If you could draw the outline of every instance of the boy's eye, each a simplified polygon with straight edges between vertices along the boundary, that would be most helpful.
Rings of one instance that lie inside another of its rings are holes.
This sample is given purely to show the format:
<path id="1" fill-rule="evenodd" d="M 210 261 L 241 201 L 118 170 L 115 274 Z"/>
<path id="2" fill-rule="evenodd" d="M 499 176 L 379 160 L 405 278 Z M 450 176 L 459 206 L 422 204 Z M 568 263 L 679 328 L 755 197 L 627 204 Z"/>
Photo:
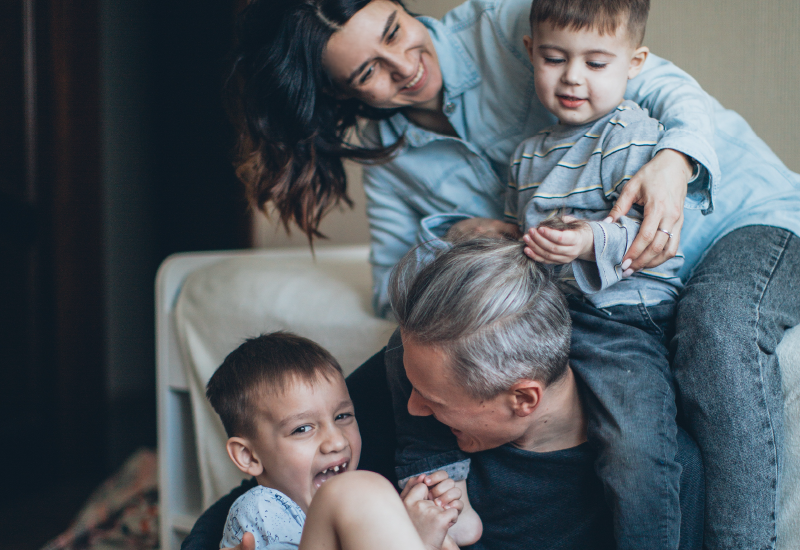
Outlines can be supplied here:
<path id="1" fill-rule="evenodd" d="M 546 63 L 551 64 L 556 64 L 563 63 L 565 59 L 561 58 L 545 57 L 544 59 Z"/>
<path id="2" fill-rule="evenodd" d="M 351 418 L 354 416 L 353 414 L 348 412 L 349 413 L 344 413 L 338 414 L 335 418 L 336 421 L 341 420 Z"/>
<path id="3" fill-rule="evenodd" d="M 590 68 L 595 69 L 600 69 L 605 68 L 608 64 L 604 62 L 594 62 L 590 61 L 586 63 Z"/>
<path id="4" fill-rule="evenodd" d="M 391 32 L 386 38 L 387 42 L 391 42 L 396 36 L 400 28 L 400 24 L 397 24 Z"/>
<path id="5" fill-rule="evenodd" d="M 311 430 L 311 426 L 307 425 L 303 425 L 295 429 L 292 433 L 292 435 L 297 434 L 302 434 L 306 433 Z"/>

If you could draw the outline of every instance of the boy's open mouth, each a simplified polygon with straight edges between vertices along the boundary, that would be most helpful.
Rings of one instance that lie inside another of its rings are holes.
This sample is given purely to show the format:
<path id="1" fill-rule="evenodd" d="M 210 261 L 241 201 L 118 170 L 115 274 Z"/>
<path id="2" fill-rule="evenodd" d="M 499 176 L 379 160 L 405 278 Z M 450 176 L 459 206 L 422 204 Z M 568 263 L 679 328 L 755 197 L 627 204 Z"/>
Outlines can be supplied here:
<path id="1" fill-rule="evenodd" d="M 314 486 L 318 489 L 323 483 L 329 479 L 346 471 L 350 462 L 347 461 L 335 466 L 327 468 L 316 475 L 313 480 Z"/>

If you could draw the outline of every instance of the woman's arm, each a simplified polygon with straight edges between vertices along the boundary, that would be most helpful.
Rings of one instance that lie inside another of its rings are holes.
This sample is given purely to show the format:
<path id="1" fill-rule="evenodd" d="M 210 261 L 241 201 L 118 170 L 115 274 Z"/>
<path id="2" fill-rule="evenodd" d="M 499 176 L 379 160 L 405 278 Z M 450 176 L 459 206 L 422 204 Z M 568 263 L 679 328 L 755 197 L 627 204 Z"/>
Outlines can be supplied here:
<path id="1" fill-rule="evenodd" d="M 256 485 L 255 479 L 244 480 L 240 486 L 232 490 L 229 494 L 224 496 L 211 506 L 200 516 L 187 537 L 181 545 L 181 550 L 218 550 L 228 513 L 235 500 Z"/>
<path id="2" fill-rule="evenodd" d="M 372 266 L 373 288 L 373 308 L 377 316 L 383 318 L 391 318 L 391 307 L 388 296 L 388 284 L 391 271 L 396 264 L 416 243 L 421 218 L 397 192 L 405 187 L 391 169 L 391 165 L 364 166 L 363 178 L 367 204 L 366 208 L 370 227 L 370 262 Z"/>
<path id="3" fill-rule="evenodd" d="M 644 206 L 644 218 L 639 234 L 626 255 L 626 259 L 632 260 L 631 268 L 635 270 L 659 265 L 675 255 L 680 239 L 675 238 L 664 241 L 660 236 L 659 228 L 678 236 L 683 223 L 683 206 L 702 209 L 705 214 L 713 210 L 713 189 L 720 173 L 718 161 L 714 147 L 714 101 L 689 75 L 671 63 L 651 54 L 641 74 L 629 82 L 626 97 L 647 108 L 652 116 L 664 124 L 666 131 L 655 150 L 657 154 L 627 183 L 610 215 L 615 220 L 626 213 L 634 203 Z M 699 165 L 700 176 L 687 186 L 694 171 L 692 160 Z"/>

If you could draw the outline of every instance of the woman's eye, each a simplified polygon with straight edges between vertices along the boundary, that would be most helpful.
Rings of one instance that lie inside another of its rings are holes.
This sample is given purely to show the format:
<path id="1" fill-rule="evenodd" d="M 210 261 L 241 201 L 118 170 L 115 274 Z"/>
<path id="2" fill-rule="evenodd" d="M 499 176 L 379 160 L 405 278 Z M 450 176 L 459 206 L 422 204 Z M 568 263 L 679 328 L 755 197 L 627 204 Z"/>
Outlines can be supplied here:
<path id="1" fill-rule="evenodd" d="M 401 27 L 398 23 L 387 37 L 387 42 L 391 42 L 396 36 L 400 28 Z"/>
<path id="2" fill-rule="evenodd" d="M 302 434 L 306 433 L 311 430 L 311 426 L 307 425 L 306 425 L 296 428 L 292 433 L 292 435 L 297 434 Z"/>
<path id="3" fill-rule="evenodd" d="M 361 77 L 359 81 L 360 85 L 364 83 L 370 78 L 374 71 L 374 66 L 375 65 L 371 66 L 366 70 L 364 72 Z"/>

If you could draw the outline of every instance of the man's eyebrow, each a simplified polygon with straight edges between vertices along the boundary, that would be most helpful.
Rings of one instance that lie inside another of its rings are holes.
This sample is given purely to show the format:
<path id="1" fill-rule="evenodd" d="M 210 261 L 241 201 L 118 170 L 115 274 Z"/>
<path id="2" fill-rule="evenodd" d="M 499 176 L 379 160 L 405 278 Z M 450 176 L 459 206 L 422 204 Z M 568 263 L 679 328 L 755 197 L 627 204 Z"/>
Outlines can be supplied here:
<path id="1" fill-rule="evenodd" d="M 429 401 L 436 404 L 441 404 L 436 400 L 426 395 L 418 389 L 412 385 L 412 389 L 418 393 L 421 397 L 427 401 Z"/>
<path id="2" fill-rule="evenodd" d="M 381 36 L 381 41 L 384 41 L 391 28 L 395 21 L 397 16 L 397 10 L 393 11 L 387 19 L 386 23 Z M 347 85 L 350 85 L 355 79 L 367 66 L 372 60 L 371 58 L 363 63 L 356 69 L 351 73 L 346 82 Z"/>

